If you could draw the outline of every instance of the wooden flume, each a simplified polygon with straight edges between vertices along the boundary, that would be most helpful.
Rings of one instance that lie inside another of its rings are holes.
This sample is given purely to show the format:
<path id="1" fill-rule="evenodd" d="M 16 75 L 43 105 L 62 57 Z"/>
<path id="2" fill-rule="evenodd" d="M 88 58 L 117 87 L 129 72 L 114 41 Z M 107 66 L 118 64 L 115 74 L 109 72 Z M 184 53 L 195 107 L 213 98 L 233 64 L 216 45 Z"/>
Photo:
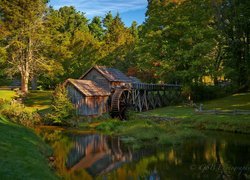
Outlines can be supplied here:
<path id="1" fill-rule="evenodd" d="M 116 118 L 123 119 L 121 120 L 127 119 L 127 114 L 128 108 L 132 109 L 139 112 L 145 111 L 159 107 L 167 106 L 180 100 L 181 94 L 181 86 L 173 84 L 157 84 L 135 83 L 125 83 L 121 86 L 113 87 L 113 92 L 111 96 L 110 113 L 111 117 Z"/>

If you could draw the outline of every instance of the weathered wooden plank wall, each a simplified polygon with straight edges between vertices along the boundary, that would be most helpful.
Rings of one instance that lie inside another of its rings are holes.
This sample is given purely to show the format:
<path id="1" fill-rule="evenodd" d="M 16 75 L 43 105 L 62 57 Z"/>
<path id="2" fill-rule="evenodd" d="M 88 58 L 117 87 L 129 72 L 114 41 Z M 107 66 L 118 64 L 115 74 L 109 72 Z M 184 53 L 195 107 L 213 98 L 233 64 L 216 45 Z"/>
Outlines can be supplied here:
<path id="1" fill-rule="evenodd" d="M 85 96 L 77 90 L 74 86 L 70 85 L 67 85 L 67 89 L 69 97 L 71 101 L 74 105 L 76 109 L 76 114 L 86 116 L 96 115 L 100 115 L 104 113 L 108 112 L 108 96 Z"/>
<path id="2" fill-rule="evenodd" d="M 111 86 L 109 81 L 101 74 L 97 71 L 98 70 L 93 69 L 82 79 L 85 80 L 91 80 L 97 83 L 98 85 L 99 86 L 108 91 L 110 91 Z"/>

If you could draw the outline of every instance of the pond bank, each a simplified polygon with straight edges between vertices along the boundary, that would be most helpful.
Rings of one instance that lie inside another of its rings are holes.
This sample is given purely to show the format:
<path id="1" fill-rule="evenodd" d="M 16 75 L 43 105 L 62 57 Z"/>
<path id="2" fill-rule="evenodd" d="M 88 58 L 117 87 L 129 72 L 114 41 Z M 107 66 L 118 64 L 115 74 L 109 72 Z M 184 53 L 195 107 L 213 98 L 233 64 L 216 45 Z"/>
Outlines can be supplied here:
<path id="1" fill-rule="evenodd" d="M 185 141 L 189 139 L 199 139 L 203 138 L 202 131 L 205 130 L 223 131 L 226 132 L 237 133 L 250 134 L 250 124 L 249 117 L 244 115 L 236 116 L 232 117 L 228 116 L 223 116 L 217 117 L 213 115 L 208 116 L 195 115 L 191 117 L 184 117 L 180 118 L 176 117 L 166 118 L 159 116 L 155 120 L 151 119 L 152 115 L 147 118 L 147 116 L 138 116 L 134 115 L 132 120 L 127 121 L 113 120 L 97 121 L 90 123 L 85 122 L 80 124 L 79 130 L 91 130 L 106 134 L 118 136 L 122 136 L 122 141 L 128 144 L 131 144 L 137 148 L 141 148 L 142 146 L 150 144 L 157 145 L 176 144 L 180 144 Z"/>
<path id="2" fill-rule="evenodd" d="M 48 164 L 50 163 L 46 160 L 46 156 L 48 157 L 52 152 L 48 146 L 31 130 L 19 125 L 14 124 L 10 122 L 5 118 L 0 115 L 0 175 L 0 179 L 56 179 L 56 177 L 51 169 Z"/>
<path id="3" fill-rule="evenodd" d="M 140 113 L 132 113 L 130 116 L 130 120 L 124 122 L 117 120 L 95 120 L 91 123 L 84 122 L 80 124 L 80 128 L 87 129 L 94 129 L 103 133 L 119 135 L 125 136 L 128 139 L 136 140 L 140 142 L 153 142 L 156 144 L 177 143 L 188 138 L 201 137 L 200 132 L 202 130 L 207 130 L 224 131 L 228 132 L 250 134 L 250 115 L 235 115 L 221 114 L 217 115 L 211 114 L 201 114 L 196 112 L 194 107 L 187 105 L 180 105 L 176 106 L 170 106 L 156 109 Z M 250 109 L 250 92 L 247 93 L 235 94 L 224 98 L 203 102 L 204 109 L 229 110 L 238 109 L 245 110 Z"/>

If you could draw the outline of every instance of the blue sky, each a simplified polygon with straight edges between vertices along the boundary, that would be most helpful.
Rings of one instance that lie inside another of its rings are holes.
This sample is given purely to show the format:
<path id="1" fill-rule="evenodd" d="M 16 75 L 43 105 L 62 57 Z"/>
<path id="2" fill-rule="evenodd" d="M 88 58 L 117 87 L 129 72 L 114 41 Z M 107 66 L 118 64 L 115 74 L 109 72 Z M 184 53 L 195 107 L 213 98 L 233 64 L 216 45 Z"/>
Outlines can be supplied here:
<path id="1" fill-rule="evenodd" d="M 119 12 L 122 19 L 127 26 L 130 26 L 133 20 L 137 21 L 139 25 L 140 24 L 145 20 L 145 15 L 147 4 L 147 0 L 50 0 L 50 1 L 49 5 L 53 6 L 56 10 L 63 6 L 73 6 L 79 11 L 84 12 L 86 16 L 90 19 L 91 19 L 95 16 L 104 16 L 107 12 L 111 11 L 114 15 L 118 12 Z"/>

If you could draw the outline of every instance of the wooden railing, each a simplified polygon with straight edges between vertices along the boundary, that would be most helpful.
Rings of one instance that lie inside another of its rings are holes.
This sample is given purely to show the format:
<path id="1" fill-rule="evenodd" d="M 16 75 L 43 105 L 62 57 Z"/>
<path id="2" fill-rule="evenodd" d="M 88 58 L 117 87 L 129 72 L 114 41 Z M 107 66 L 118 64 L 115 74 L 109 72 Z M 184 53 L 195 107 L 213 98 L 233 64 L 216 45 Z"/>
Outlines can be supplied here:
<path id="1" fill-rule="evenodd" d="M 171 84 L 155 84 L 139 83 L 133 83 L 130 85 L 132 89 L 144 90 L 153 91 L 172 89 L 177 89 L 181 88 L 181 85 Z"/>

